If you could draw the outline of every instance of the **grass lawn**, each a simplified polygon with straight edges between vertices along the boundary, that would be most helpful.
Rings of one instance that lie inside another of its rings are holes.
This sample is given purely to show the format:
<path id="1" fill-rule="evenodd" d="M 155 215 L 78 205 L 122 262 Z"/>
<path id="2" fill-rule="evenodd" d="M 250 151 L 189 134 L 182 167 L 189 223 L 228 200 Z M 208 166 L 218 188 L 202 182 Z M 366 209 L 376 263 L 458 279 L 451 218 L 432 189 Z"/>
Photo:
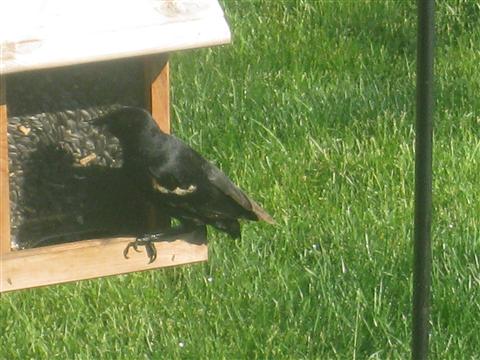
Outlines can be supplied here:
<path id="1" fill-rule="evenodd" d="M 172 59 L 173 131 L 217 164 L 273 214 L 279 225 L 244 224 L 242 241 L 233 242 L 221 233 L 210 231 L 210 259 L 208 263 L 5 294 L 0 301 L 0 359 L 407 359 L 410 351 L 413 194 L 413 162 L 415 91 L 416 10 L 414 1 L 282 1 L 226 0 L 222 1 L 233 33 L 233 45 L 178 54 Z M 437 4 L 436 106 L 434 152 L 433 285 L 431 359 L 471 359 L 479 357 L 480 331 L 480 95 L 480 7 L 472 1 L 454 0 Z"/>

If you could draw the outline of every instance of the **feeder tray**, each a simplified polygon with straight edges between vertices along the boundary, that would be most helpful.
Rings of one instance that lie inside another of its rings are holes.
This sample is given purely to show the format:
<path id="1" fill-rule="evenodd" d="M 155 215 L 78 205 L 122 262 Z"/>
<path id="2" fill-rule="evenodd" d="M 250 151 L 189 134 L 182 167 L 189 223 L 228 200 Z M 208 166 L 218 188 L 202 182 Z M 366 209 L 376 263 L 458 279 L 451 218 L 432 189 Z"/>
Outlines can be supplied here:
<path id="1" fill-rule="evenodd" d="M 138 253 L 131 251 L 127 260 L 122 252 L 137 233 L 169 226 L 170 220 L 162 214 L 155 213 L 130 184 L 121 171 L 121 150 L 117 139 L 90 125 L 89 121 L 119 106 L 129 105 L 148 108 L 163 131 L 170 132 L 169 95 L 169 54 L 173 51 L 223 44 L 230 42 L 230 33 L 222 11 L 216 0 L 163 0 L 123 1 L 105 0 L 99 3 L 91 0 L 65 5 L 61 0 L 47 0 L 34 6 L 26 0 L 8 2 L 3 8 L 0 26 L 0 292 L 203 261 L 207 260 L 208 251 L 204 234 L 187 233 L 156 245 L 159 257 L 150 265 L 144 251 Z M 18 18 L 25 19 L 19 28 Z"/>

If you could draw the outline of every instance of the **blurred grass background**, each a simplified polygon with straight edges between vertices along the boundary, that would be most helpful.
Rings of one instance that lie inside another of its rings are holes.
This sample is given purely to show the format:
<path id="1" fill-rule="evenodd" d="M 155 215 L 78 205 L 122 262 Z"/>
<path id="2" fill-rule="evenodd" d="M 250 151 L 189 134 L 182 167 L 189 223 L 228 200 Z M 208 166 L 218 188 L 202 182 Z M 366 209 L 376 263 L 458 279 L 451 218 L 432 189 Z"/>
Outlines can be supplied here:
<path id="1" fill-rule="evenodd" d="M 244 224 L 242 241 L 234 242 L 218 232 L 210 231 L 210 259 L 208 263 L 5 294 L 0 299 L 0 359 L 332 359 L 408 359 L 410 338 L 415 70 L 416 12 L 414 1 L 325 1 L 223 0 L 222 4 L 233 33 L 233 45 L 176 54 L 172 60 L 173 132 L 217 164 L 274 215 L 279 225 Z M 437 3 L 436 102 L 434 150 L 433 287 L 431 350 L 433 359 L 478 359 L 480 308 L 480 227 L 479 223 L 480 123 L 479 76 L 480 6 L 474 1 L 453 0 Z"/>

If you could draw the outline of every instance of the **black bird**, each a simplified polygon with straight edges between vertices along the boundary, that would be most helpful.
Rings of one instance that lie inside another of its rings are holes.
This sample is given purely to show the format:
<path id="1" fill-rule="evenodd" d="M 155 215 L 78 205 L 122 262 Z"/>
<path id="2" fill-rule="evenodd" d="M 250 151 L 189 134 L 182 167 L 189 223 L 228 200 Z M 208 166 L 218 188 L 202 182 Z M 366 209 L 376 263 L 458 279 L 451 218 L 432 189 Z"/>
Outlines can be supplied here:
<path id="1" fill-rule="evenodd" d="M 185 230 L 197 230 L 206 231 L 206 225 L 210 225 L 228 234 L 233 238 L 241 238 L 239 219 L 244 219 L 256 221 L 261 220 L 274 225 L 273 218 L 229 179 L 224 173 L 179 139 L 161 131 L 157 124 L 146 110 L 133 107 L 123 107 L 95 121 L 96 125 L 105 125 L 110 132 L 119 139 L 123 154 L 123 170 L 149 202 L 169 216 L 176 218 L 181 224 L 178 228 L 158 234 L 149 234 L 140 236 L 126 247 L 124 254 L 126 258 L 130 247 L 136 250 L 139 245 L 145 246 L 151 263 L 156 259 L 156 251 L 153 242 Z"/>

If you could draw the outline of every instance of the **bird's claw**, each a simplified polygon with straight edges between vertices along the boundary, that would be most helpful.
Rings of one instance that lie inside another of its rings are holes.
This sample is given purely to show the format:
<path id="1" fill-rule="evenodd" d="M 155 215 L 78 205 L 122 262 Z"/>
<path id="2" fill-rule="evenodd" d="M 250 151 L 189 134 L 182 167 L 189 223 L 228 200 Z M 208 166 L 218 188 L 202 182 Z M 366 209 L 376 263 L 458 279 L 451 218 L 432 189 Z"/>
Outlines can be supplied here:
<path id="1" fill-rule="evenodd" d="M 157 257 L 157 251 L 155 246 L 153 242 L 157 240 L 158 242 L 159 234 L 149 235 L 141 237 L 136 238 L 136 240 L 129 243 L 127 245 L 123 252 L 124 257 L 127 259 L 129 258 L 128 255 L 130 248 L 133 248 L 137 253 L 141 251 L 137 248 L 140 246 L 145 246 L 146 252 L 149 259 L 149 264 L 155 261 Z"/>

